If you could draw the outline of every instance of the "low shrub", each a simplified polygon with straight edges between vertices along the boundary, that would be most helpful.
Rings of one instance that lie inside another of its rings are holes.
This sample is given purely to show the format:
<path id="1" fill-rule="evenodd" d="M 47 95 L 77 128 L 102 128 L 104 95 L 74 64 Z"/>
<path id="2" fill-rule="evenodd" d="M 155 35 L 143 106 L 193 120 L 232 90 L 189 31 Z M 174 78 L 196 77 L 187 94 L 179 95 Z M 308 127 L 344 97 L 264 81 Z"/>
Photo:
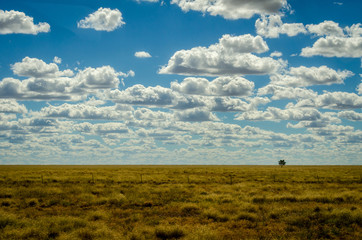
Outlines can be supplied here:
<path id="1" fill-rule="evenodd" d="M 176 226 L 159 226 L 161 227 L 157 227 L 155 231 L 155 236 L 160 239 L 164 240 L 169 239 L 178 239 L 183 237 L 186 235 L 185 233 L 180 227 Z"/>

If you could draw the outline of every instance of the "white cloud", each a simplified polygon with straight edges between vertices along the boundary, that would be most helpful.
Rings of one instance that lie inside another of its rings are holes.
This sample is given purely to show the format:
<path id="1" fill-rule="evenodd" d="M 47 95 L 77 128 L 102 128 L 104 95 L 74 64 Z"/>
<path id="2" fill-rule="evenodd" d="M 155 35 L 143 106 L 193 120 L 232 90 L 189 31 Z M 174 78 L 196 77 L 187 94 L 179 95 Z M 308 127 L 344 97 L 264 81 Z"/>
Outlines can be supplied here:
<path id="1" fill-rule="evenodd" d="M 306 25 L 306 27 L 310 33 L 314 34 L 318 36 L 327 36 L 344 37 L 343 29 L 340 26 L 339 28 L 339 24 L 332 21 L 329 21 L 325 20 L 324 22 L 317 24 L 312 24 Z"/>
<path id="2" fill-rule="evenodd" d="M 338 113 L 338 117 L 347 119 L 353 121 L 362 121 L 362 113 L 360 113 L 353 111 L 342 111 Z"/>
<path id="3" fill-rule="evenodd" d="M 152 57 L 148 52 L 142 51 L 138 51 L 140 52 L 135 52 L 134 56 L 138 58 L 151 58 Z"/>
<path id="4" fill-rule="evenodd" d="M 53 60 L 53 62 L 57 64 L 61 64 L 62 60 L 62 59 L 56 56 L 55 56 Z"/>
<path id="5" fill-rule="evenodd" d="M 354 24 L 350 27 L 345 27 L 345 30 L 350 37 L 358 37 L 362 36 L 362 24 L 360 23 L 356 24 Z"/>
<path id="6" fill-rule="evenodd" d="M 49 32 L 50 30 L 50 26 L 48 23 L 42 22 L 34 25 L 33 18 L 25 15 L 25 13 L 17 11 L 12 10 L 10 11 L 6 11 L 0 10 L 0 34 L 11 34 L 16 33 L 27 34 L 31 34 L 35 35 L 41 32 Z"/>
<path id="7" fill-rule="evenodd" d="M 83 70 L 79 70 L 74 77 L 74 72 L 68 69 L 60 72 L 58 66 L 54 63 L 46 63 L 40 59 L 25 57 L 22 62 L 18 62 L 10 66 L 15 75 L 30 77 L 21 81 L 13 78 L 5 78 L 0 81 L 0 98 L 4 98 L 44 100 L 78 100 L 83 99 L 89 94 L 94 94 L 103 89 L 112 88 L 118 88 L 120 82 L 119 78 L 122 77 L 134 76 L 134 72 L 132 70 L 127 73 L 117 72 L 110 66 L 104 66 L 97 68 L 93 68 L 89 67 Z"/>
<path id="8" fill-rule="evenodd" d="M 175 118 L 181 121 L 185 121 L 188 122 L 188 121 L 192 122 L 209 121 L 219 121 L 219 119 L 212 113 L 211 113 L 209 109 L 205 108 L 193 108 L 195 109 L 191 109 L 180 111 L 175 112 Z"/>
<path id="9" fill-rule="evenodd" d="M 152 87 L 145 87 L 141 84 L 137 84 L 130 87 L 123 91 L 117 89 L 106 92 L 106 98 L 112 100 L 112 101 L 126 104 L 150 106 L 154 105 L 161 106 L 167 106 L 172 105 L 174 99 L 174 95 L 171 89 L 165 88 L 160 86 Z"/>
<path id="10" fill-rule="evenodd" d="M 288 86 L 295 87 L 301 87 L 317 85 L 323 85 L 340 84 L 344 82 L 344 79 L 354 75 L 353 73 L 347 70 L 341 71 L 336 71 L 325 66 L 317 67 L 312 67 L 308 68 L 303 66 L 299 67 L 291 67 L 288 73 L 283 75 L 279 74 L 271 75 L 271 84 Z"/>
<path id="11" fill-rule="evenodd" d="M 343 29 L 339 26 L 339 24 L 332 21 L 325 21 L 319 24 L 310 24 L 306 26 L 309 32 L 318 36 L 326 36 L 320 38 L 314 43 L 312 47 L 303 48 L 300 55 L 306 57 L 316 56 L 335 57 L 345 57 L 358 58 L 362 57 L 362 28 L 360 23 L 348 26 Z"/>
<path id="12" fill-rule="evenodd" d="M 284 63 L 268 57 L 261 58 L 251 54 L 251 52 L 262 53 L 268 51 L 269 49 L 265 41 L 259 36 L 254 37 L 249 34 L 238 36 L 225 35 L 215 44 L 208 47 L 196 47 L 189 50 L 182 50 L 178 51 L 172 56 L 167 65 L 162 67 L 159 71 L 160 74 L 202 75 L 209 76 L 251 74 L 269 74 L 278 71 Z"/>
<path id="13" fill-rule="evenodd" d="M 275 51 L 271 53 L 270 56 L 271 57 L 281 57 L 283 54 L 282 53 L 278 51 Z"/>
<path id="14" fill-rule="evenodd" d="M 0 113 L 27 113 L 27 110 L 25 106 L 23 105 L 21 105 L 14 100 L 2 99 L 0 99 Z"/>
<path id="15" fill-rule="evenodd" d="M 326 36 L 328 37 L 318 39 L 313 45 L 312 47 L 307 47 L 302 49 L 302 51 L 300 55 L 305 57 L 309 57 L 317 55 L 328 57 L 345 57 L 358 58 L 362 57 L 362 37 L 354 37 L 348 38 L 344 37 Z"/>
<path id="16" fill-rule="evenodd" d="M 362 83 L 360 83 L 357 88 L 358 94 L 362 95 Z"/>
<path id="17" fill-rule="evenodd" d="M 22 59 L 22 62 L 18 62 L 10 66 L 12 70 L 15 75 L 28 77 L 43 78 L 55 77 L 68 76 L 68 77 L 73 75 L 73 72 L 71 70 L 59 71 L 58 67 L 55 63 L 51 63 L 47 64 L 42 60 L 35 58 L 26 57 Z"/>
<path id="18" fill-rule="evenodd" d="M 122 109 L 122 106 L 118 107 L 117 105 L 113 106 L 109 106 L 99 107 L 86 104 L 68 104 L 66 103 L 59 106 L 54 106 L 50 105 L 41 109 L 40 113 L 39 111 L 40 116 L 50 118 L 57 118 L 80 119 L 87 119 L 94 120 L 98 119 L 111 120 L 120 120 L 124 121 L 133 119 L 132 112 L 128 110 Z"/>
<path id="19" fill-rule="evenodd" d="M 332 109 L 347 109 L 362 108 L 362 96 L 358 96 L 358 95 L 354 93 L 342 92 L 325 92 L 324 94 L 320 95 L 319 94 L 316 98 L 310 99 L 306 99 L 299 101 L 295 104 L 295 107 L 312 107 Z"/>
<path id="20" fill-rule="evenodd" d="M 81 70 L 76 74 L 75 78 L 79 85 L 74 88 L 79 88 L 79 87 L 83 88 L 94 89 L 117 88 L 120 82 L 119 78 L 117 77 L 122 76 L 127 76 L 127 74 L 121 73 L 116 72 L 112 67 L 108 66 L 101 66 L 103 67 L 93 68 L 89 67 L 83 70 Z"/>
<path id="21" fill-rule="evenodd" d="M 268 16 L 263 16 L 260 18 L 256 20 L 255 25 L 258 36 L 259 35 L 269 38 L 278 38 L 280 34 L 285 34 L 289 36 L 295 36 L 301 33 L 306 34 L 307 32 L 303 24 L 301 23 L 283 23 L 280 15 L 272 15 Z"/>
<path id="22" fill-rule="evenodd" d="M 138 84 L 121 91 L 117 89 L 108 91 L 105 92 L 103 98 L 115 102 L 124 104 L 154 107 L 162 107 L 175 110 L 196 109 L 194 108 L 203 109 L 209 109 L 209 111 L 225 112 L 242 111 L 246 111 L 249 109 L 253 109 L 260 104 L 265 104 L 266 100 L 263 98 L 255 98 L 247 99 L 249 102 L 242 101 L 241 99 L 224 96 L 216 97 L 212 96 L 194 95 L 184 94 L 180 92 L 174 91 L 171 89 L 159 86 L 153 87 L 148 87 Z M 173 83 L 174 88 L 181 90 L 182 86 L 175 86 Z M 204 92 L 197 92 L 200 94 Z M 230 95 L 230 92 L 226 93 Z M 192 81 L 196 79 L 191 79 Z"/>
<path id="23" fill-rule="evenodd" d="M 247 111 L 256 107 L 259 104 L 252 102 L 248 103 L 237 98 L 223 97 L 217 97 L 215 98 L 211 98 L 207 100 L 205 100 L 205 104 L 211 111 L 220 112 L 242 112 Z"/>
<path id="24" fill-rule="evenodd" d="M 281 109 L 273 107 L 268 107 L 266 111 L 262 112 L 263 111 L 251 111 L 245 112 L 239 115 L 235 118 L 236 120 L 271 121 L 289 120 L 290 121 L 317 121 L 317 120 L 325 122 L 338 122 L 338 118 L 332 117 L 329 113 L 321 114 L 318 110 L 311 108 L 299 108 Z"/>
<path id="25" fill-rule="evenodd" d="M 210 15 L 215 16 L 219 15 L 227 19 L 248 19 L 257 14 L 270 14 L 277 13 L 281 8 L 286 7 L 287 3 L 286 0 L 260 0 L 258 1 L 242 0 L 182 0 L 172 0 L 170 4 L 177 4 L 183 11 L 187 12 L 191 10 L 198 11 L 205 13 L 209 13 Z"/>
<path id="26" fill-rule="evenodd" d="M 266 86 L 258 89 L 258 95 L 261 96 L 271 94 L 273 100 L 286 99 L 309 99 L 317 97 L 318 95 L 317 93 L 309 89 L 282 86 L 271 84 L 270 84 Z"/>
<path id="27" fill-rule="evenodd" d="M 187 94 L 201 95 L 210 96 L 250 96 L 254 88 L 254 83 L 244 78 L 240 77 L 232 77 L 226 76 L 217 78 L 210 82 L 204 78 L 196 78 L 192 77 L 186 78 L 180 83 L 176 82 L 171 82 L 171 89 L 175 91 Z"/>
<path id="28" fill-rule="evenodd" d="M 92 13 L 84 19 L 80 20 L 78 23 L 78 27 L 81 28 L 90 28 L 94 29 L 98 31 L 106 31 L 108 32 L 113 31 L 118 28 L 125 24 L 123 21 L 122 13 L 117 9 L 104 8 L 100 7 L 96 12 Z"/>

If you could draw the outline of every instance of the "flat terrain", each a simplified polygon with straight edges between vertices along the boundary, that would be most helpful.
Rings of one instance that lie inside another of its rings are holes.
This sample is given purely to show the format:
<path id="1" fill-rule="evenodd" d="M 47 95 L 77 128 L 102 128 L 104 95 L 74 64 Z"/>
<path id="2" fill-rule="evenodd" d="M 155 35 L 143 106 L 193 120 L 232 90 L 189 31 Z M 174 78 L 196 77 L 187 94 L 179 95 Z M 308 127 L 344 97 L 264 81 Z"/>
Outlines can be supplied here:
<path id="1" fill-rule="evenodd" d="M 287 166 L 281 168 L 277 166 L 0 166 L 0 239 L 173 239 L 227 240 L 234 239 L 362 239 L 362 166 Z"/>

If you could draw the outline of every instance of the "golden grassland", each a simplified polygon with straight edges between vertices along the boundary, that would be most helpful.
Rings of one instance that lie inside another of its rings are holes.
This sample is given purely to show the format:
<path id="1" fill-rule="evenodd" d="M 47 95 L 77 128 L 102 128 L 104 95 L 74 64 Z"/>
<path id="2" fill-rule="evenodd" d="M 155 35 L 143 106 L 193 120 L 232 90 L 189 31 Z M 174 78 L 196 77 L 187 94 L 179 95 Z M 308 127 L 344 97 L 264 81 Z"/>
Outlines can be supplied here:
<path id="1" fill-rule="evenodd" d="M 362 239 L 362 166 L 286 166 L 282 168 L 278 166 L 0 166 L 0 239 L 126 239 L 130 240 L 147 239 L 202 239 L 206 240 L 233 239 Z"/>

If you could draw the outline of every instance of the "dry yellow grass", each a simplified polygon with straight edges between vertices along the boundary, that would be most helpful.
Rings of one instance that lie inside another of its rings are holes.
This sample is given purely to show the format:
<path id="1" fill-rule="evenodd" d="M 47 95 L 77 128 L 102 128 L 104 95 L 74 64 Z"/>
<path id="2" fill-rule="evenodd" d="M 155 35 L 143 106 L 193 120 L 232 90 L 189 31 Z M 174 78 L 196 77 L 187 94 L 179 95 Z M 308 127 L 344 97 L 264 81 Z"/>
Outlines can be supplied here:
<path id="1" fill-rule="evenodd" d="M 362 239 L 362 166 L 286 166 L 282 168 L 275 166 L 0 166 L 0 239 L 197 239 L 333 239 Z"/>

